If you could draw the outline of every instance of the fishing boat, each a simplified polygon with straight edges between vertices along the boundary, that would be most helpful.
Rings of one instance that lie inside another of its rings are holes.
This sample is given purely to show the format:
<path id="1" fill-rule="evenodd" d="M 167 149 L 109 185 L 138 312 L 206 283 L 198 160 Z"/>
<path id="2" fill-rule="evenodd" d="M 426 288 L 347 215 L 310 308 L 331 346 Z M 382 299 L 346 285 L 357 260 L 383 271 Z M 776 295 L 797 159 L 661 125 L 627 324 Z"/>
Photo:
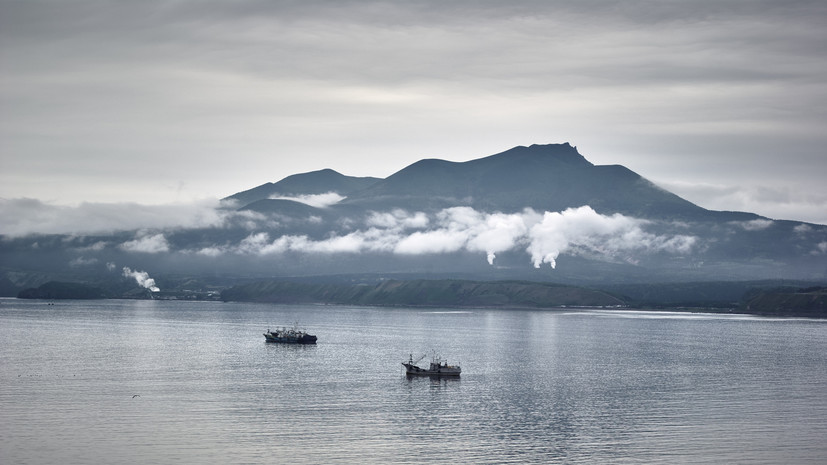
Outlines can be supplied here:
<path id="1" fill-rule="evenodd" d="M 266 342 L 277 343 L 300 344 L 316 344 L 317 338 L 315 335 L 309 335 L 306 331 L 297 329 L 296 327 L 290 328 L 283 327 L 272 332 L 269 328 L 264 334 Z"/>
<path id="2" fill-rule="evenodd" d="M 405 369 L 408 376 L 460 376 L 461 370 L 460 365 L 448 365 L 447 361 L 435 354 L 432 357 L 429 368 L 422 368 L 416 365 L 427 355 L 420 356 L 417 360 L 413 360 L 413 355 L 411 354 L 407 362 L 401 362 Z"/>

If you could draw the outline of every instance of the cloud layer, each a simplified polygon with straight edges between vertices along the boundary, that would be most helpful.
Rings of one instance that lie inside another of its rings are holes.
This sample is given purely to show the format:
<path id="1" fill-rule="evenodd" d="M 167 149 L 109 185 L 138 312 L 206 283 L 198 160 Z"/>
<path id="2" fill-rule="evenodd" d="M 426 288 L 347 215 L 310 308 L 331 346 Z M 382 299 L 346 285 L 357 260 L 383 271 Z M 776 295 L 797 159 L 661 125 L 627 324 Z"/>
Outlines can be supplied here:
<path id="1" fill-rule="evenodd" d="M 294 197 L 284 196 L 274 196 L 270 199 L 279 199 L 295 201 L 318 208 L 324 208 L 339 203 L 346 198 L 335 192 L 326 192 L 328 193 L 319 194 L 303 195 Z"/>
<path id="2" fill-rule="evenodd" d="M 126 231 L 141 229 L 214 227 L 224 224 L 229 216 L 237 216 L 246 214 L 222 210 L 220 201 L 214 200 L 204 200 L 197 202 L 160 205 L 145 205 L 134 203 L 83 203 L 77 206 L 67 206 L 26 198 L 0 199 L 0 234 L 11 236 L 24 236 L 30 234 L 75 234 Z M 141 243 L 137 242 L 126 247 L 141 247 Z"/>
<path id="3" fill-rule="evenodd" d="M 618 214 L 610 216 L 600 215 L 588 206 L 540 215 L 530 209 L 514 214 L 479 212 L 469 207 L 455 207 L 446 209 L 429 218 L 422 212 L 410 215 L 401 210 L 383 214 L 374 213 L 368 221 L 369 227 L 341 235 L 334 235 L 322 240 L 314 240 L 305 235 L 282 235 L 274 238 L 267 232 L 252 233 L 238 244 L 224 247 L 209 247 L 195 252 L 213 257 L 226 253 L 263 256 L 290 252 L 307 253 L 349 253 L 378 252 L 404 255 L 443 254 L 461 252 L 477 252 L 485 255 L 490 265 L 494 265 L 497 253 L 523 249 L 530 255 L 532 263 L 536 268 L 547 262 L 553 269 L 560 254 L 584 255 L 609 260 L 635 261 L 635 255 L 657 252 L 689 254 L 698 239 L 688 235 L 658 235 L 644 231 L 647 222 Z"/>

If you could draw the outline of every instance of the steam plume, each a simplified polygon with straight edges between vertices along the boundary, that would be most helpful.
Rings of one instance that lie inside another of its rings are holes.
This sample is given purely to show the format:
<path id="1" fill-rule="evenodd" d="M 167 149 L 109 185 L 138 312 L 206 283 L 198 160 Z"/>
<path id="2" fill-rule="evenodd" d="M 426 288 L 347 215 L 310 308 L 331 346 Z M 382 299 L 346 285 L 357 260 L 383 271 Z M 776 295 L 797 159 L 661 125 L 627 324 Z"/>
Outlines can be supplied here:
<path id="1" fill-rule="evenodd" d="M 123 267 L 123 277 L 131 277 L 136 280 L 137 284 L 153 292 L 159 292 L 160 290 L 155 284 L 154 279 L 150 278 L 147 272 L 143 271 L 132 270 L 128 267 Z"/>

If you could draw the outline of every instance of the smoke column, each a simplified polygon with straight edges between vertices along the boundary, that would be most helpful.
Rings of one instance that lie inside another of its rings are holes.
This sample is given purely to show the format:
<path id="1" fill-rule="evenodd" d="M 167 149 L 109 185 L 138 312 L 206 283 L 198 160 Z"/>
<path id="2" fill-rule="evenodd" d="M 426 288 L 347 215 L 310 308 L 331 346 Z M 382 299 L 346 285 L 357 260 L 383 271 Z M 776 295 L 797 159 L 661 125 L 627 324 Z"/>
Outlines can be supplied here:
<path id="1" fill-rule="evenodd" d="M 155 284 L 154 279 L 150 278 L 147 272 L 143 271 L 134 271 L 127 267 L 123 267 L 123 277 L 131 277 L 136 280 L 137 284 L 153 292 L 159 292 L 160 290 Z"/>

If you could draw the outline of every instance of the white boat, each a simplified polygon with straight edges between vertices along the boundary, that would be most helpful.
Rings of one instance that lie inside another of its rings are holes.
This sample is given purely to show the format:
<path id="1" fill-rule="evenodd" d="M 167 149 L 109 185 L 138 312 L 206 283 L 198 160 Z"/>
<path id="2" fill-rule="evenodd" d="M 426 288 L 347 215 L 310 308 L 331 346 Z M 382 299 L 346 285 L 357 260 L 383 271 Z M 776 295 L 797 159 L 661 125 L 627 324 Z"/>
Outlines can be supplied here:
<path id="1" fill-rule="evenodd" d="M 461 368 L 459 365 L 449 365 L 446 361 L 436 354 L 432 357 L 429 368 L 422 368 L 416 365 L 417 363 L 426 357 L 424 355 L 414 361 L 412 354 L 411 354 L 408 361 L 402 363 L 406 370 L 406 374 L 412 376 L 460 376 Z"/>

